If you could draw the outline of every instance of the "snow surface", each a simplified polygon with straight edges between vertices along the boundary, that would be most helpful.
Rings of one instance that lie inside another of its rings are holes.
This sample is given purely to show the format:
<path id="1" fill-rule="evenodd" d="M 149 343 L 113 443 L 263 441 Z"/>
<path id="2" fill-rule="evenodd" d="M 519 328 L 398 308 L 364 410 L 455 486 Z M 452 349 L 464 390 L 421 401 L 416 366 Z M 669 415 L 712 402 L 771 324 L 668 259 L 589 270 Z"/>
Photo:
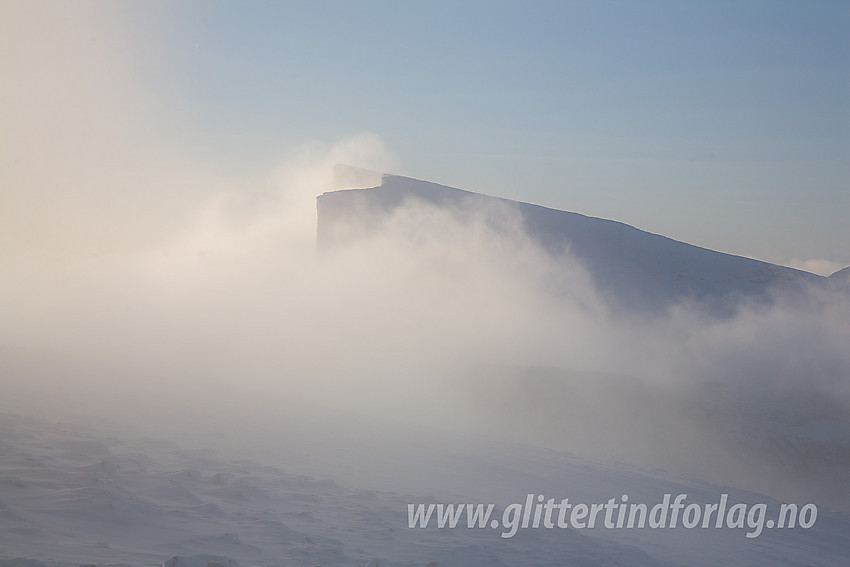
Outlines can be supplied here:
<path id="1" fill-rule="evenodd" d="M 236 458 L 233 449 L 217 443 L 218 450 L 192 448 L 145 436 L 118 425 L 78 417 L 52 422 L 7 413 L 0 416 L 0 560 L 0 565 L 56 565 L 164 565 L 170 567 L 224 567 L 231 565 L 381 565 L 393 566 L 462 565 L 838 565 L 850 552 L 850 515 L 821 510 L 816 525 L 808 530 L 766 530 L 759 538 L 747 539 L 743 530 L 560 530 L 520 530 L 513 539 L 501 539 L 497 529 L 408 529 L 406 504 L 420 502 L 523 502 L 527 491 L 588 502 L 603 501 L 627 492 L 634 501 L 655 502 L 665 493 L 686 493 L 695 501 L 713 502 L 725 491 L 733 501 L 778 503 L 764 496 L 623 465 L 595 462 L 567 454 L 485 438 L 450 435 L 432 430 L 408 430 L 377 421 L 354 427 L 338 441 L 360 455 L 360 459 L 335 458 L 318 447 L 312 459 L 293 459 L 288 440 L 283 435 L 263 460 Z M 276 465 L 288 462 L 297 470 L 313 469 L 317 476 L 288 471 Z"/>

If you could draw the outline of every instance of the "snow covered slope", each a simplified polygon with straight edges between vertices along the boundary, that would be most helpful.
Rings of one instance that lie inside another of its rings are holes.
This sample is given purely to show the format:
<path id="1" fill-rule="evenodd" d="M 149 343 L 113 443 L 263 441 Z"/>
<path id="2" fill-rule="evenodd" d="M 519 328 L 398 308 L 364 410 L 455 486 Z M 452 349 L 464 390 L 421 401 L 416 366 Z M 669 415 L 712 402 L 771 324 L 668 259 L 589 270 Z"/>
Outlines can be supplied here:
<path id="1" fill-rule="evenodd" d="M 222 421 L 200 448 L 186 448 L 173 442 L 146 437 L 118 425 L 77 418 L 52 422 L 0 413 L 0 567 L 75 567 L 83 564 L 175 567 L 308 566 L 462 567 L 531 565 L 558 567 L 565 565 L 659 567 L 678 565 L 838 565 L 848 554 L 849 515 L 820 510 L 815 524 L 807 529 L 765 529 L 758 537 L 746 538 L 749 528 L 669 529 L 520 529 L 512 539 L 500 538 L 501 528 L 408 528 L 407 504 L 427 502 L 493 502 L 501 507 L 524 500 L 529 492 L 580 502 L 602 502 L 625 493 L 635 501 L 654 503 L 665 494 L 687 494 L 691 502 L 712 502 L 725 492 L 731 502 L 766 503 L 773 512 L 779 504 L 764 496 L 621 465 L 597 463 L 571 455 L 490 439 L 451 435 L 432 430 L 399 428 L 390 423 L 353 423 L 333 431 L 322 443 L 299 447 L 297 428 L 286 428 L 261 440 L 240 438 L 237 442 L 253 447 L 260 458 L 248 458 L 222 440 L 241 418 Z M 287 425 L 312 426 L 299 418 L 288 420 Z"/>
<path id="2" fill-rule="evenodd" d="M 644 231 L 622 223 L 473 193 L 424 181 L 387 174 L 379 187 L 328 192 L 318 197 L 318 249 L 324 250 L 339 244 L 361 233 L 377 230 L 385 219 L 406 204 L 422 203 L 450 211 L 462 222 L 477 214 L 492 215 L 492 226 L 497 227 L 506 210 L 515 212 L 520 218 L 525 231 L 534 241 L 554 255 L 566 250 L 588 270 L 597 288 L 613 307 L 654 311 L 685 300 L 697 300 L 719 308 L 730 306 L 734 300 L 743 296 L 760 296 L 774 287 L 793 287 L 808 283 L 823 282 L 826 278 L 807 272 L 703 248 Z"/>
<path id="3" fill-rule="evenodd" d="M 845 290 L 843 292 L 850 292 L 850 267 L 846 267 L 835 272 L 828 277 L 829 282 L 837 289 Z"/>

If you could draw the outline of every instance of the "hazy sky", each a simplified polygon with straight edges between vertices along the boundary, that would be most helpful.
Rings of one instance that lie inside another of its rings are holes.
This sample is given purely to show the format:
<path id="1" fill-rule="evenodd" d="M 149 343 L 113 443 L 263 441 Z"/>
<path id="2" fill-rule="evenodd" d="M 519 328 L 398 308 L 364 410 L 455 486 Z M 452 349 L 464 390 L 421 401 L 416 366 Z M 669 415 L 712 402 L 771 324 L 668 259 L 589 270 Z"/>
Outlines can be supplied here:
<path id="1" fill-rule="evenodd" d="M 111 170 L 142 179 L 156 160 L 158 174 L 116 196 L 113 189 L 71 192 L 74 202 L 88 201 L 91 215 L 107 214 L 116 198 L 146 216 L 144 201 L 159 192 L 167 196 L 169 215 L 181 199 L 179 187 L 204 185 L 195 176 L 191 183 L 176 182 L 185 165 L 247 192 L 245 179 L 263 178 L 274 165 L 308 142 L 332 143 L 368 131 L 383 141 L 399 173 L 477 191 L 618 220 L 695 244 L 787 264 L 824 259 L 808 267 L 824 272 L 850 264 L 850 6 L 846 2 L 780 1 L 716 2 L 394 2 L 239 2 L 211 1 L 43 4 L 1 1 L 10 15 L 3 24 L 4 112 L 7 175 L 2 190 L 7 210 L 18 206 L 17 224 L 31 206 L 56 199 L 48 189 L 37 199 L 21 180 L 33 177 L 27 168 L 59 170 L 70 149 L 79 153 L 80 141 L 60 142 L 62 129 L 50 121 L 75 122 L 67 129 L 100 140 L 87 154 L 101 156 Z M 36 166 L 19 138 L 26 137 L 41 154 L 55 145 L 55 154 Z M 33 240 L 7 229 L 6 239 Z"/>

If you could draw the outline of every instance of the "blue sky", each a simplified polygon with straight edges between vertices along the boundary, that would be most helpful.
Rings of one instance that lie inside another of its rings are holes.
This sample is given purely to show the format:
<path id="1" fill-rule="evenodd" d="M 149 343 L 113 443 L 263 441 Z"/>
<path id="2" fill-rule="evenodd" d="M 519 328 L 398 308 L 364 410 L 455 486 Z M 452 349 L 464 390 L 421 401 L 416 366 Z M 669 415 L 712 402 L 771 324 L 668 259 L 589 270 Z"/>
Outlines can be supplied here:
<path id="1" fill-rule="evenodd" d="M 825 260 L 836 266 L 850 264 L 850 4 L 844 2 L 775 1 L 721 2 L 433 2 L 252 2 L 212 1 L 95 3 L 121 47 L 121 57 L 144 91 L 157 101 L 156 120 L 168 123 L 168 136 L 192 158 L 259 172 L 293 149 L 313 139 L 327 143 L 364 131 L 378 135 L 399 161 L 401 173 L 482 192 L 618 220 L 696 244 L 782 263 Z"/>

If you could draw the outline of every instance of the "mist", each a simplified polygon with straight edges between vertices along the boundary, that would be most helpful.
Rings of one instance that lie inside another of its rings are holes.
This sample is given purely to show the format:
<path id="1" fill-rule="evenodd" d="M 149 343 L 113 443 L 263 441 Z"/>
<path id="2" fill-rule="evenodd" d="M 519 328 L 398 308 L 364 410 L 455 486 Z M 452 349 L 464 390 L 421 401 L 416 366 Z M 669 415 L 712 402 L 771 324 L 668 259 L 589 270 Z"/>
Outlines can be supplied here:
<path id="1" fill-rule="evenodd" d="M 7 256 L 3 286 L 4 404 L 53 415 L 67 411 L 142 424 L 154 420 L 165 431 L 236 431 L 243 446 L 256 442 L 256 427 L 275 437 L 279 415 L 303 412 L 322 424 L 322 436 L 350 435 L 351 420 L 434 428 L 461 434 L 483 434 L 765 490 L 781 496 L 808 496 L 846 504 L 844 453 L 817 461 L 820 474 L 811 473 L 811 456 L 780 450 L 772 437 L 743 431 L 805 426 L 825 419 L 842 426 L 846 422 L 850 357 L 846 349 L 850 304 L 845 293 L 822 288 L 778 294 L 767 302 L 739 302 L 734 315 L 709 313 L 698 304 L 684 303 L 656 314 L 609 309 L 584 266 L 567 250 L 547 251 L 527 235 L 522 218 L 508 206 L 475 210 L 442 208 L 413 199 L 373 225 L 368 234 L 351 234 L 330 249 L 316 252 L 316 196 L 335 187 L 334 165 L 343 161 L 382 170 L 396 162 L 377 137 L 366 133 L 329 146 L 310 143 L 272 169 L 261 188 L 230 182 L 226 189 L 210 193 L 171 235 L 94 254 L 80 251 Z M 372 438 L 369 451 L 386 457 L 391 448 Z M 140 242 L 132 224 L 117 241 Z M 313 444 L 316 430 L 291 435 Z"/>
<path id="2" fill-rule="evenodd" d="M 825 288 L 776 295 L 767 302 L 740 302 L 731 315 L 716 316 L 689 302 L 655 314 L 611 310 L 584 266 L 568 250 L 544 250 L 528 234 L 521 218 L 508 207 L 468 212 L 408 201 L 365 234 L 316 254 L 316 197 L 324 192 L 344 188 L 334 181 L 334 165 L 344 163 L 379 172 L 403 172 L 402 165 L 375 133 L 361 133 L 330 143 L 309 141 L 260 169 L 230 168 L 187 152 L 173 141 L 173 116 L 116 55 L 86 37 L 122 46 L 97 15 L 55 6 L 13 4 L 18 26 L 4 25 L 2 58 L 16 87 L 3 107 L 0 227 L 0 336 L 4 409 L 52 415 L 68 412 L 150 425 L 192 441 L 197 431 L 232 432 L 242 447 L 260 446 L 256 431 L 319 443 L 312 435 L 358 439 L 350 425 L 357 421 L 424 426 L 458 434 L 487 435 L 690 474 L 713 481 L 850 505 L 844 479 L 848 464 L 846 439 L 828 440 L 814 461 L 776 447 L 774 438 L 758 433 L 776 426 L 804 428 L 822 419 L 844 425 L 850 404 L 850 301 L 846 293 Z M 278 430 L 280 416 L 301 413 L 321 432 Z M 395 450 L 378 439 L 371 439 L 366 460 Z"/>

